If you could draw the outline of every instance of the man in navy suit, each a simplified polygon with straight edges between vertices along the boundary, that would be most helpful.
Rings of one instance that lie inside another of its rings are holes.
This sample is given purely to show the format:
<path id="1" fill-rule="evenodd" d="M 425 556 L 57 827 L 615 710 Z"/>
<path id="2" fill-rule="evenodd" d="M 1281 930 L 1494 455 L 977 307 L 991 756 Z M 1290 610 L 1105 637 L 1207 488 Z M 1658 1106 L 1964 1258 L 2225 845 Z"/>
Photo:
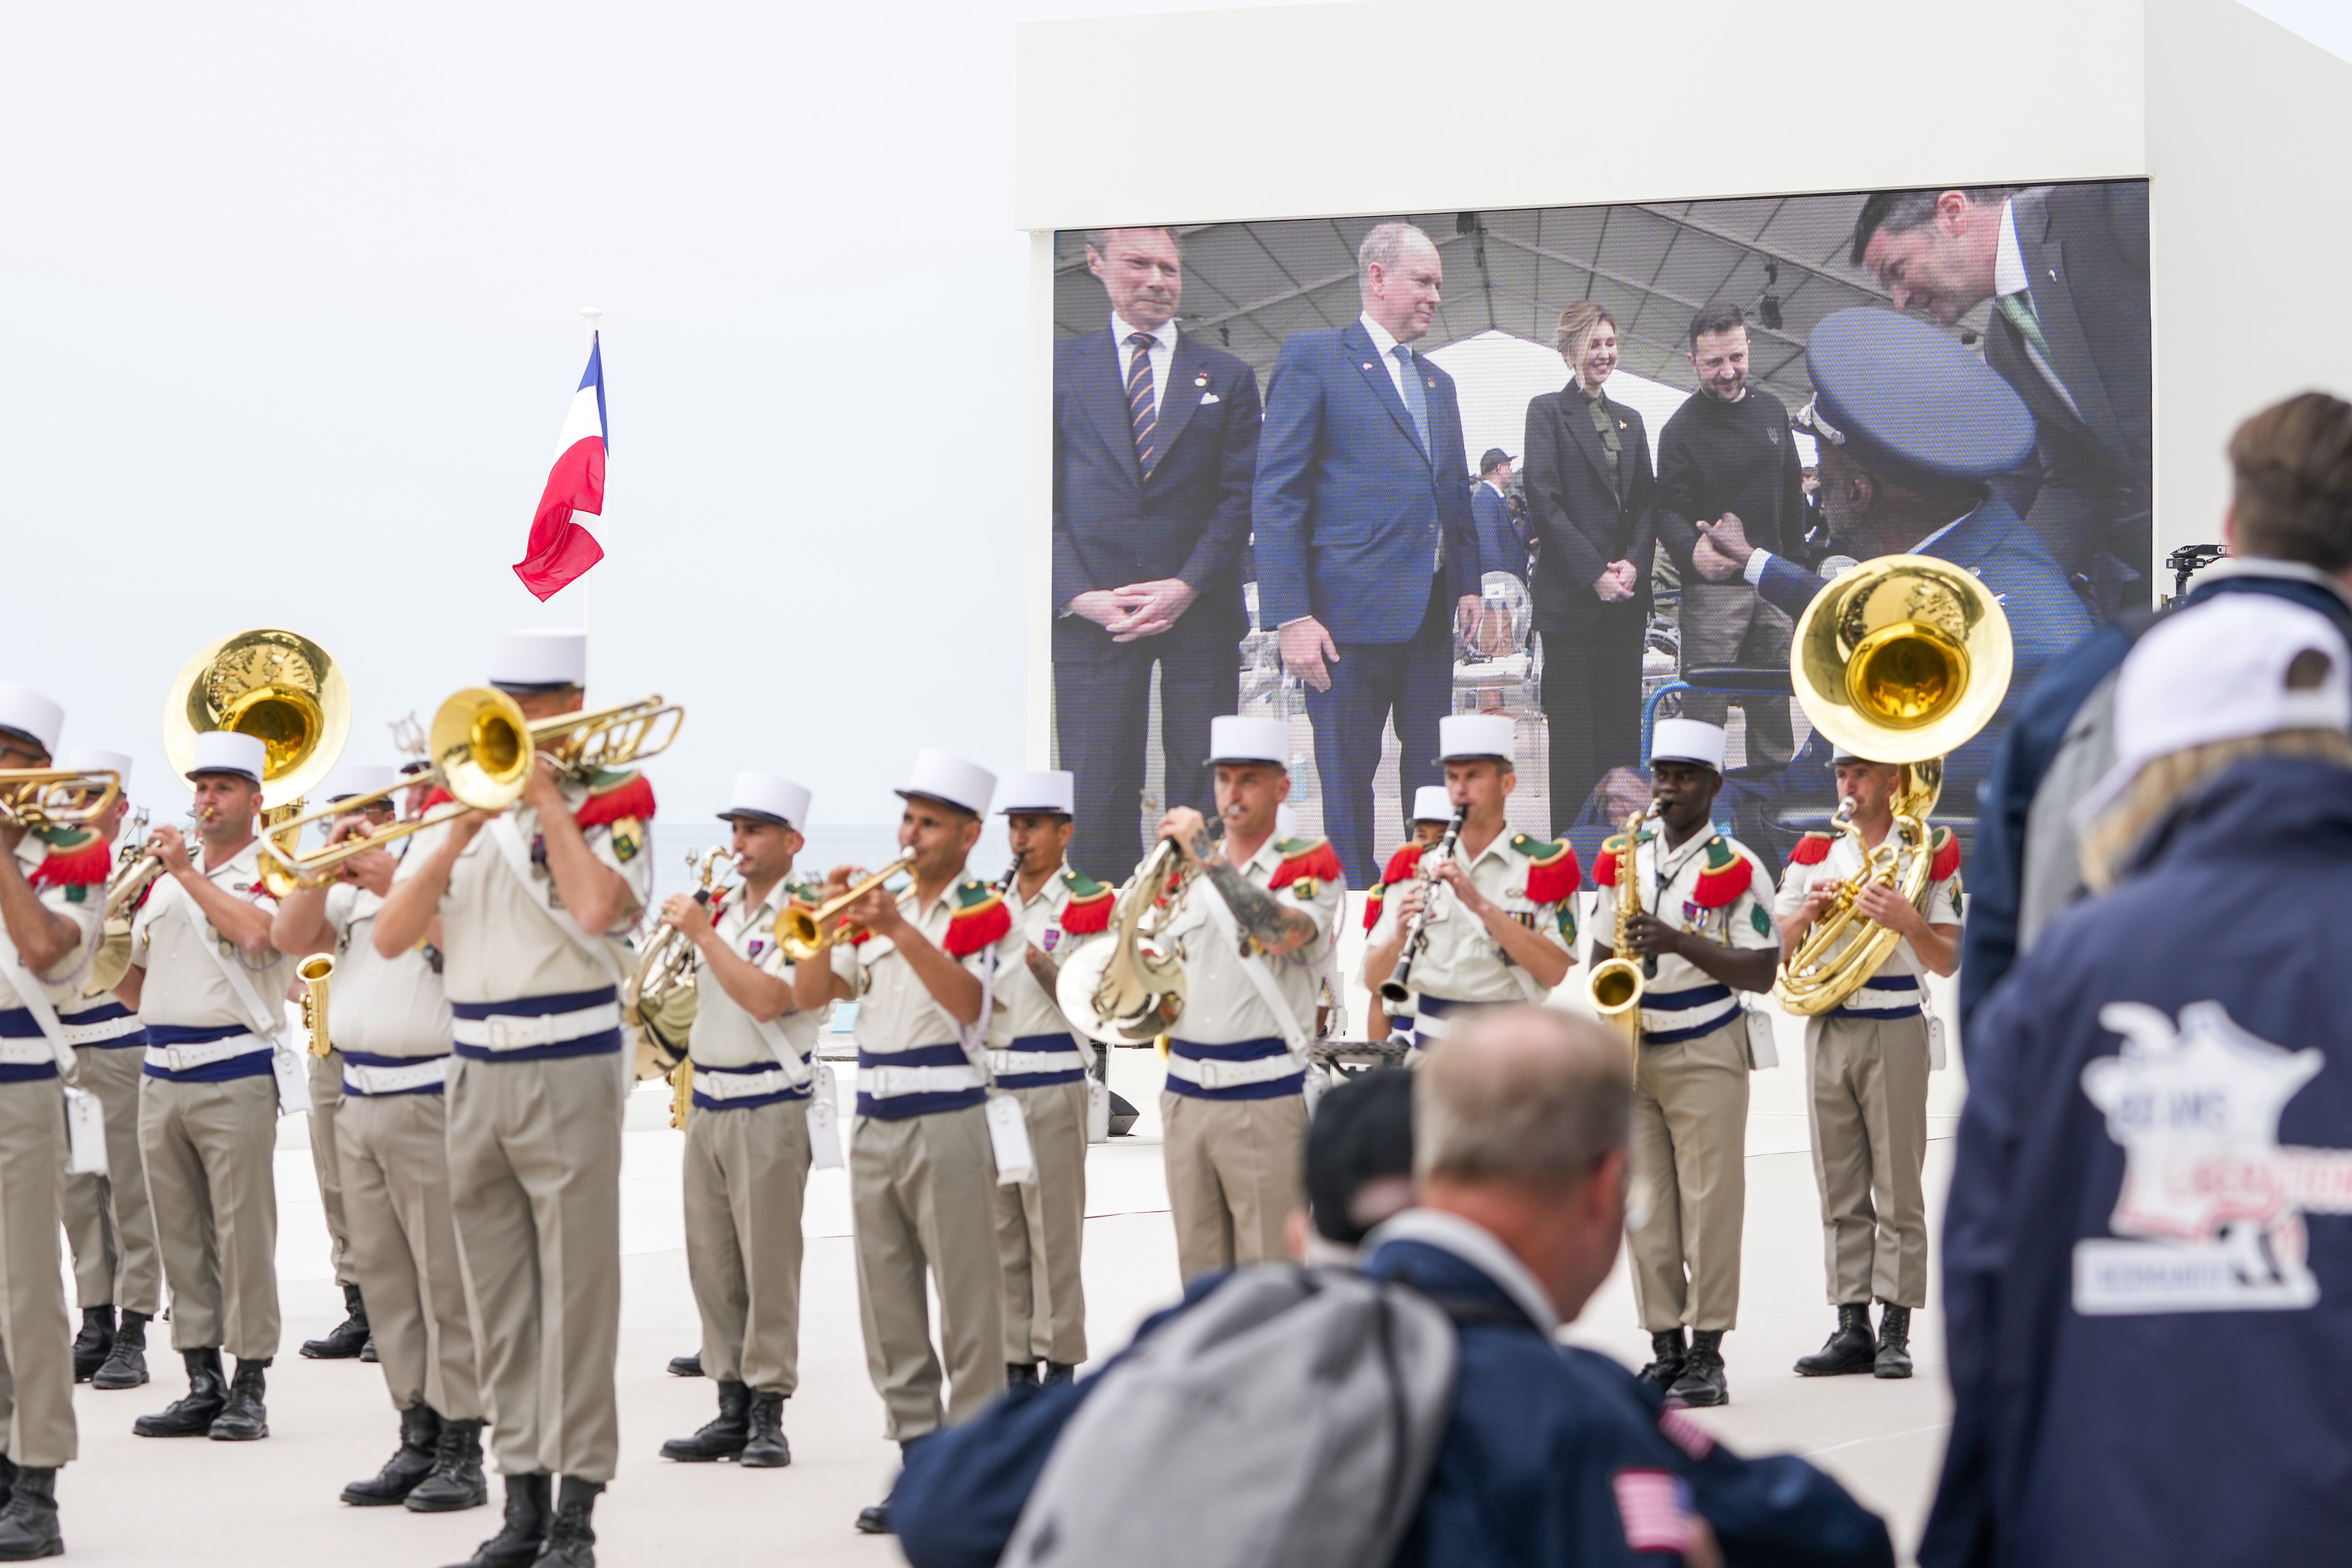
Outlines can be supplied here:
<path id="1" fill-rule="evenodd" d="M 1109 325 L 1055 347 L 1053 551 L 1055 700 L 1061 766 L 1073 773 L 1076 829 L 1068 854 L 1076 868 L 1112 883 L 1122 881 L 1142 856 L 1144 778 L 1152 667 L 1159 666 L 1164 804 L 1214 814 L 1213 776 L 1206 763 L 1211 719 L 1238 707 L 1238 643 L 1248 629 L 1239 572 L 1261 416 L 1255 377 L 1244 362 L 1181 333 L 1175 324 L 1182 281 L 1179 243 L 1168 228 L 1120 228 L 1089 235 L 1087 267 L 1105 284 L 1111 309 Z"/>
<path id="2" fill-rule="evenodd" d="M 1388 221 L 1368 233 L 1358 252 L 1362 314 L 1351 326 L 1288 338 L 1268 382 L 1265 432 L 1258 451 L 1254 517 L 1261 625 L 1277 627 L 1285 667 L 1306 684 L 1327 834 L 1353 885 L 1377 885 L 1376 841 L 1390 836 L 1372 822 L 1372 778 L 1391 717 L 1401 747 L 1400 800 L 1409 801 L 1419 784 L 1438 783 L 1437 725 L 1451 705 L 1454 623 L 1477 616 L 1483 562 L 1470 509 L 1469 474 L 1454 380 L 1410 347 L 1428 331 L 1441 298 L 1443 265 L 1435 245 L 1413 225 Z"/>
<path id="3" fill-rule="evenodd" d="M 1479 479 L 1471 489 L 1474 522 L 1480 545 L 1483 570 L 1505 572 L 1527 584 L 1528 551 L 1525 525 L 1513 516 L 1508 492 L 1516 459 L 1498 447 L 1487 449 L 1481 458 Z"/>

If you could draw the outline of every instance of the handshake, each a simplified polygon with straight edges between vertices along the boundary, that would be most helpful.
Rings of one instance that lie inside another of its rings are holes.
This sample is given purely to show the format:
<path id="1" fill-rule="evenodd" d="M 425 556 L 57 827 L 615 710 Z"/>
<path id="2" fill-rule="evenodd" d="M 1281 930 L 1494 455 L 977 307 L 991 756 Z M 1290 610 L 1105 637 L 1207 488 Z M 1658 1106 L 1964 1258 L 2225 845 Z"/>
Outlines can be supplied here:
<path id="1" fill-rule="evenodd" d="M 1745 535 L 1744 524 L 1736 513 L 1727 512 L 1712 523 L 1702 521 L 1694 522 L 1699 535 L 1692 552 L 1693 566 L 1701 577 L 1713 582 L 1727 582 L 1741 577 L 1755 550 Z"/>

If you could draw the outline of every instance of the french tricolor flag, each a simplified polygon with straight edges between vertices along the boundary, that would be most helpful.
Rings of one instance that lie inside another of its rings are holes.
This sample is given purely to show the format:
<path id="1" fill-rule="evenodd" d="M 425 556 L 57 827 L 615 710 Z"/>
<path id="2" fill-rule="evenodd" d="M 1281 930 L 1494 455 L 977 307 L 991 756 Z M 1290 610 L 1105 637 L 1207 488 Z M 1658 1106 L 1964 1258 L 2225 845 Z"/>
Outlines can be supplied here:
<path id="1" fill-rule="evenodd" d="M 562 426 L 556 455 L 531 526 L 525 558 L 512 568 L 528 590 L 542 602 L 584 574 L 603 558 L 604 552 L 593 534 L 573 521 L 575 511 L 600 515 L 604 493 L 607 450 L 604 388 L 601 360 L 601 333 L 592 331 L 591 352 Z"/>

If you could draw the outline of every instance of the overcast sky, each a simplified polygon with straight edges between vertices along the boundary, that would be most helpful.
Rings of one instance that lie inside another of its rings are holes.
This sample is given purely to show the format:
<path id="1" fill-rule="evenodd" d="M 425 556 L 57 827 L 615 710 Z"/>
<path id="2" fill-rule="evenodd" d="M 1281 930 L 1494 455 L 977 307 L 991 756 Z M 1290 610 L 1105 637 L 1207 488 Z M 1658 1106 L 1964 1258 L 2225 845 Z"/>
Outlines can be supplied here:
<path id="1" fill-rule="evenodd" d="M 358 706 L 349 760 L 393 760 L 387 722 L 480 679 L 488 635 L 501 626 L 579 624 L 577 587 L 540 606 L 511 575 L 584 348 L 578 307 L 604 308 L 613 450 L 595 597 L 594 696 L 612 700 L 658 689 L 690 710 L 682 740 L 656 767 L 669 816 L 713 810 L 737 766 L 770 766 L 814 786 L 817 821 L 883 821 L 913 750 L 939 744 L 1003 770 L 1023 763 L 1027 241 L 1010 227 L 1013 24 L 1025 17 L 1182 8 L 1044 0 L 841 5 L 13 6 L 0 67 L 0 508 L 12 553 L 0 674 L 44 689 L 68 707 L 68 738 L 135 752 L 134 792 L 168 817 L 186 797 L 163 773 L 159 712 L 170 678 L 203 642 L 253 624 L 300 629 L 344 661 Z M 2352 47 L 2342 6 L 2273 0 L 2258 7 L 2342 52 Z"/>

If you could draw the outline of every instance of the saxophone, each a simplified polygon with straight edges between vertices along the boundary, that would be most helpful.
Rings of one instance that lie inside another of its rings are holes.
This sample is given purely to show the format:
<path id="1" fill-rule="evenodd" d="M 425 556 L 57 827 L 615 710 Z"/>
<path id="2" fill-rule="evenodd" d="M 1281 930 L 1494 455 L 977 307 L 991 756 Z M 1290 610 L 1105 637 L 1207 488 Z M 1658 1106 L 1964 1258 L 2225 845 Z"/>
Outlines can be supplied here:
<path id="1" fill-rule="evenodd" d="M 1637 1058 L 1641 1038 L 1641 1002 L 1648 978 L 1654 969 L 1654 958 L 1635 961 L 1623 955 L 1631 923 L 1642 911 L 1636 864 L 1637 837 L 1650 813 L 1643 811 L 1632 814 L 1626 821 L 1616 876 L 1617 903 L 1612 958 L 1593 967 L 1587 979 L 1587 1001 L 1603 1023 L 1622 1033 Z"/>

